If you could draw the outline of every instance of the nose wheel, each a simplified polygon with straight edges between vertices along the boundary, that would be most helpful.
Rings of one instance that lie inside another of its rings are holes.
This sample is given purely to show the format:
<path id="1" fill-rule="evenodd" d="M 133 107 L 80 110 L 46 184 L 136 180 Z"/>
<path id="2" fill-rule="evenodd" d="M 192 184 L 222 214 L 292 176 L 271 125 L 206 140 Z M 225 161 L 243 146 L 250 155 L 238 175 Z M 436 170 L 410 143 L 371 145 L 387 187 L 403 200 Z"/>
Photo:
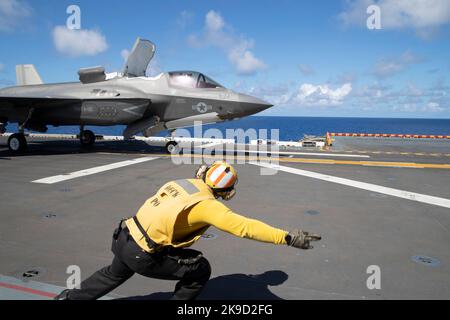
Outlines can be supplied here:
<path id="1" fill-rule="evenodd" d="M 174 155 L 179 153 L 180 152 L 180 148 L 178 144 L 176 142 L 172 141 L 166 144 L 166 151 L 168 154 L 172 154 Z"/>
<path id="2" fill-rule="evenodd" d="M 15 133 L 10 136 L 8 140 L 8 146 L 9 150 L 13 153 L 19 153 L 24 152 L 27 148 L 27 142 L 24 134 L 22 133 Z"/>
<path id="3" fill-rule="evenodd" d="M 94 145 L 96 139 L 95 135 L 92 131 L 88 130 L 82 130 L 80 133 L 80 142 L 83 147 L 90 147 Z"/>

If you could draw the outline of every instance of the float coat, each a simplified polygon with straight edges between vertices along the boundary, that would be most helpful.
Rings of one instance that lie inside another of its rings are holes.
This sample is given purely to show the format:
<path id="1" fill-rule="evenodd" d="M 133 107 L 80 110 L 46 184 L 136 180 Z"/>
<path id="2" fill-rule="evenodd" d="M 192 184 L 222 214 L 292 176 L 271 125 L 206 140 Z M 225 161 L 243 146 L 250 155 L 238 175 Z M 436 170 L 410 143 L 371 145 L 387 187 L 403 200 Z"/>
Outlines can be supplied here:
<path id="1" fill-rule="evenodd" d="M 187 179 L 185 180 L 171 181 L 163 186 L 153 197 L 149 198 L 139 210 L 136 216 L 141 225 L 151 239 L 160 246 L 188 247 L 195 243 L 211 225 L 221 230 L 243 238 L 277 244 L 286 244 L 285 238 L 288 232 L 280 229 L 274 228 L 257 220 L 247 218 L 235 213 L 215 198 L 211 189 L 201 179 Z M 145 238 L 132 218 L 126 221 L 130 234 L 136 242 L 144 251 L 151 253 L 155 250 L 149 247 Z"/>

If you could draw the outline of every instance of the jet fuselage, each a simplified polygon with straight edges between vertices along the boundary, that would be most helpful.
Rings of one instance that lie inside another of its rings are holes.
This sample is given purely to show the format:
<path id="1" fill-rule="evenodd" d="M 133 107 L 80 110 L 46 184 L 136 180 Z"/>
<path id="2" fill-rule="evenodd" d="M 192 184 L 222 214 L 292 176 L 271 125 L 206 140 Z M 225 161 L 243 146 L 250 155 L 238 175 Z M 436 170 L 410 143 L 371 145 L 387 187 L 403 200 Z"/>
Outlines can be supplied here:
<path id="1" fill-rule="evenodd" d="M 212 123 L 244 117 L 262 111 L 272 105 L 256 98 L 234 92 L 221 86 L 213 88 L 183 87 L 177 84 L 171 84 L 170 73 L 163 73 L 154 78 L 140 77 L 119 77 L 104 81 L 84 84 L 79 82 L 75 83 L 46 84 L 11 87 L 0 90 L 0 97 L 6 97 L 13 102 L 16 98 L 21 100 L 10 104 L 6 103 L 0 104 L 0 122 L 15 122 L 22 123 L 27 121 L 27 127 L 37 129 L 42 126 L 51 125 L 97 125 L 101 126 L 122 125 L 130 125 L 142 119 L 156 117 L 166 130 L 193 125 L 196 120 L 205 123 Z M 30 108 L 34 109 L 31 117 L 29 113 Z"/>

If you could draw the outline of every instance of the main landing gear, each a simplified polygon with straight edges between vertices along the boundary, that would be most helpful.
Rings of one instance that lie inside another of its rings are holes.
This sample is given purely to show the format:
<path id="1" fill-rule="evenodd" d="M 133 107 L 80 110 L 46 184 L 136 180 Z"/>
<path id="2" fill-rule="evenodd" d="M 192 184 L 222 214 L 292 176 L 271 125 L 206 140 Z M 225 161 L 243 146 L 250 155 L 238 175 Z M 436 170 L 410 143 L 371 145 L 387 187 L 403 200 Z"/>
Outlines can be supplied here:
<path id="1" fill-rule="evenodd" d="M 8 147 L 11 153 L 16 153 L 16 154 L 25 152 L 27 149 L 27 141 L 25 136 L 24 131 L 25 124 L 21 124 L 19 127 L 19 132 L 13 134 L 9 136 L 8 141 Z M 81 126 L 80 129 L 79 139 L 82 147 L 92 147 L 96 141 L 96 137 L 94 133 L 90 130 L 84 130 L 84 126 Z M 0 124 L 0 133 L 3 133 L 1 128 L 7 126 L 4 124 Z"/>
<path id="2" fill-rule="evenodd" d="M 27 141 L 23 132 L 21 133 L 16 133 L 11 135 L 8 140 L 8 146 L 9 150 L 13 153 L 21 153 L 26 151 L 27 147 Z"/>
<path id="3" fill-rule="evenodd" d="M 81 126 L 80 131 L 79 138 L 80 136 L 80 142 L 82 147 L 91 147 L 94 145 L 96 138 L 95 134 L 90 130 L 84 130 L 84 128 L 85 127 Z"/>
<path id="4" fill-rule="evenodd" d="M 11 153 L 16 154 L 22 153 L 26 151 L 27 147 L 27 140 L 26 140 L 24 132 L 27 125 L 27 124 L 31 118 L 34 111 L 34 108 L 29 108 L 27 117 L 24 122 L 20 123 L 19 126 L 19 132 L 17 133 L 12 134 L 8 139 L 8 147 Z M 6 127 L 6 123 L 1 123 L 1 127 L 7 128 Z"/>

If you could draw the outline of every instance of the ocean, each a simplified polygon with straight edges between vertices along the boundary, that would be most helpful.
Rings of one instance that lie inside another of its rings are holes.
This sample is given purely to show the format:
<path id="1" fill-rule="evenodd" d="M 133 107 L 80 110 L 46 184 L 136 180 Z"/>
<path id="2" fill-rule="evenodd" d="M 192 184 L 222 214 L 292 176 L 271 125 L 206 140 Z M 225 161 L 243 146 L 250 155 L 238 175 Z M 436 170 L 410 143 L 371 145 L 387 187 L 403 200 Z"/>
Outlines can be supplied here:
<path id="1" fill-rule="evenodd" d="M 212 128 L 219 129 L 224 137 L 226 137 L 226 129 L 241 129 L 245 130 L 252 129 L 268 129 L 270 139 L 270 129 L 279 129 L 279 140 L 299 140 L 305 135 L 324 135 L 328 132 L 371 133 L 410 134 L 439 135 L 450 135 L 450 119 L 412 119 L 390 118 L 352 118 L 330 117 L 276 117 L 252 116 L 238 120 L 203 126 L 202 132 Z M 111 135 L 122 135 L 124 126 L 101 127 L 89 126 L 85 128 L 93 130 L 96 134 Z M 74 134 L 78 133 L 78 127 L 74 126 L 66 127 L 49 127 L 48 133 L 61 133 Z M 11 125 L 7 128 L 9 132 L 16 130 L 17 126 Z M 167 132 L 162 132 L 157 136 L 164 136 L 168 134 Z M 193 135 L 194 130 L 191 128 L 186 129 Z"/>

